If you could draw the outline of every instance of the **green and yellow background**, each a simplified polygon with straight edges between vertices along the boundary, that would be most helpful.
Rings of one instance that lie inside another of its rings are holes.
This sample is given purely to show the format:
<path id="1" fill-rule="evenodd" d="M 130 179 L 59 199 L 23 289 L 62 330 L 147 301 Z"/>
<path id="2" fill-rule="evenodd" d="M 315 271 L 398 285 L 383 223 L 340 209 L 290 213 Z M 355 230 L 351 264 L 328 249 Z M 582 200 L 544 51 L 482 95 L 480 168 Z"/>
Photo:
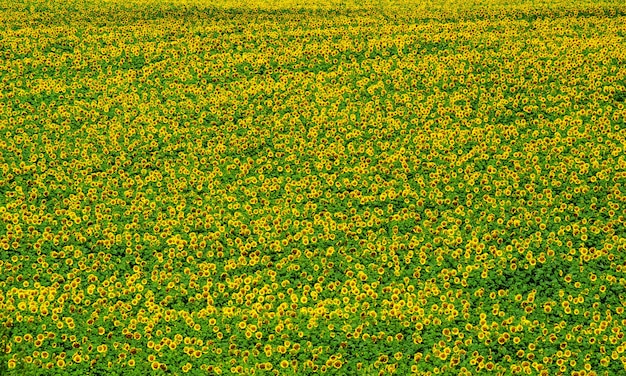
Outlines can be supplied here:
<path id="1" fill-rule="evenodd" d="M 396 375 L 618 375 L 626 372 L 626 150 L 626 6 L 620 1 L 273 1 L 133 1 L 0 1 L 0 375 L 278 374 Z"/>

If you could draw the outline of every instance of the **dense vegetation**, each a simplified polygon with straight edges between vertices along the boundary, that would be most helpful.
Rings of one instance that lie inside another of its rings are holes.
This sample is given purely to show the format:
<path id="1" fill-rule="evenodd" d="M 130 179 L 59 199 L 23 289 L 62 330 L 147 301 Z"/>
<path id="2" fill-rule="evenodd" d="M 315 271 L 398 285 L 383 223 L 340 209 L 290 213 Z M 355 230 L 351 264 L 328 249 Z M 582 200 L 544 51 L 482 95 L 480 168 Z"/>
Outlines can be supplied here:
<path id="1" fill-rule="evenodd" d="M 207 7 L 200 2 L 0 1 L 0 336 L 0 374 L 142 375 L 154 369 L 173 374 L 461 374 L 615 375 L 625 373 L 626 279 L 626 6 L 617 1 L 432 1 L 428 3 L 252 2 L 244 9 L 230 1 Z"/>

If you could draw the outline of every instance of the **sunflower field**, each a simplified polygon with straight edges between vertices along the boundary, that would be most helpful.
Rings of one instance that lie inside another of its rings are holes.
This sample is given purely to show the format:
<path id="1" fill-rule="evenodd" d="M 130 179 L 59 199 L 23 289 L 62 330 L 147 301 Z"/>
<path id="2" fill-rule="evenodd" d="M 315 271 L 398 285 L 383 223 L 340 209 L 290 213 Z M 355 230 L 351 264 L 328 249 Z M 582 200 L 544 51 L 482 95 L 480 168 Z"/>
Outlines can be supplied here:
<path id="1" fill-rule="evenodd" d="M 366 0 L 253 0 L 248 2 L 187 0 L 0 0 L 0 375 L 308 375 L 626 375 L 626 5 L 620 0 Z"/>

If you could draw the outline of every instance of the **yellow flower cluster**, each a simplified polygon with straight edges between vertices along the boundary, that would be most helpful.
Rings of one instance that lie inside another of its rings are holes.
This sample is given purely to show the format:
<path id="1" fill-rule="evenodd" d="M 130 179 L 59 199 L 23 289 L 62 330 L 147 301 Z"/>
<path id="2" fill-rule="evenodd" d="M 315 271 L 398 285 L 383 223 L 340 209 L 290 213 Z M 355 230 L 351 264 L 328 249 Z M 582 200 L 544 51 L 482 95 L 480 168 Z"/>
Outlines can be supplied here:
<path id="1" fill-rule="evenodd" d="M 76 1 L 7 0 L 0 7 L 0 351 L 0 373 L 19 374 L 29 367 L 70 374 L 111 371 L 237 374 L 475 374 L 480 373 L 601 375 L 625 372 L 626 240 L 626 157 L 626 49 L 622 43 L 626 6 L 617 0 L 543 2 L 527 0 L 357 2 L 252 0 L 245 9 L 231 0 L 210 5 L 188 0 Z"/>

